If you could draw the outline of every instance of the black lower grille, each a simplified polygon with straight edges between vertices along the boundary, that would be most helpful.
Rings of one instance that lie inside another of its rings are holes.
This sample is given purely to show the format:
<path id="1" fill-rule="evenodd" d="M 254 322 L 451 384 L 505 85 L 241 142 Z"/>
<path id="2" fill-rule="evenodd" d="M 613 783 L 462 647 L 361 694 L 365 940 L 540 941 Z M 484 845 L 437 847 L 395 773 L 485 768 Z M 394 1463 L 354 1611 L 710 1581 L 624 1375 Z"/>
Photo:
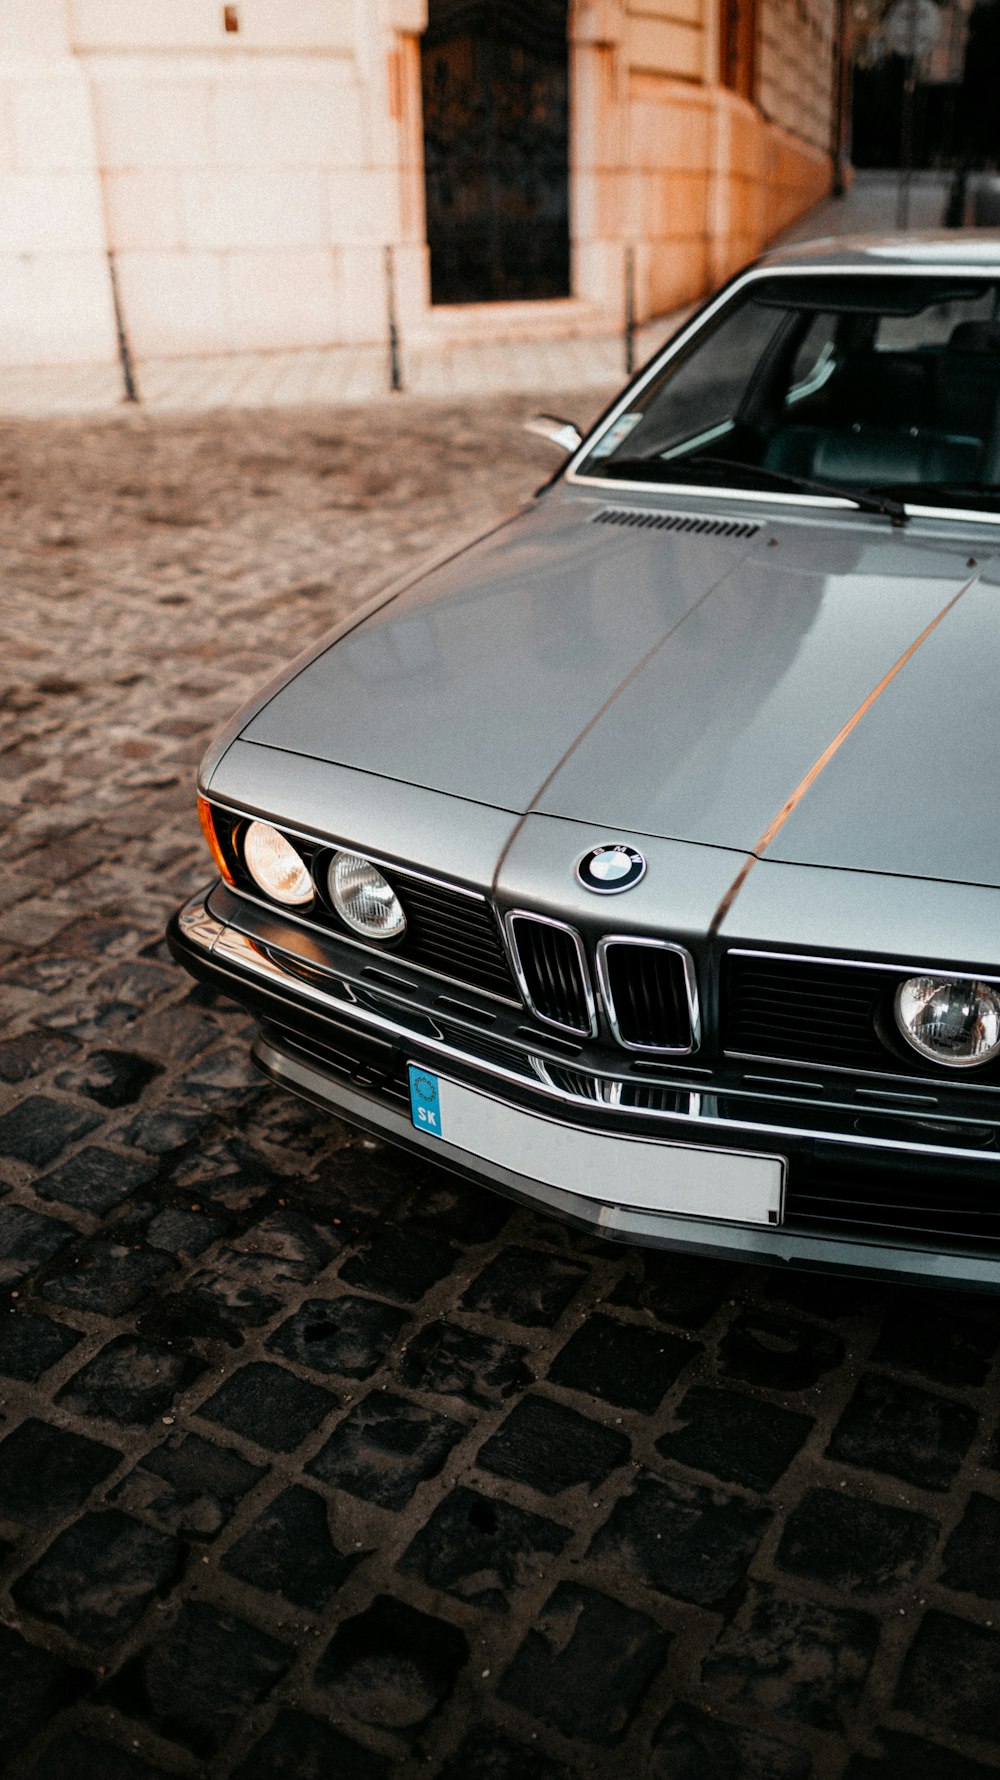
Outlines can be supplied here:
<path id="1" fill-rule="evenodd" d="M 889 1003 L 901 972 L 758 956 L 730 955 L 726 962 L 724 999 L 724 1048 L 730 1052 L 889 1073 L 924 1073 L 915 1056 L 912 1063 L 890 1050 L 877 1035 L 876 1020 Z"/>
<path id="2" fill-rule="evenodd" d="M 392 883 L 407 916 L 407 933 L 398 954 L 450 978 L 515 1001 L 515 988 L 492 910 L 485 901 L 442 885 L 385 869 L 385 874 Z"/>
<path id="3" fill-rule="evenodd" d="M 595 1030 L 592 993 L 582 942 L 573 928 L 538 917 L 517 913 L 508 916 L 508 929 L 520 971 L 522 987 L 529 1005 L 540 1019 L 569 1031 L 588 1036 Z"/>
<path id="4" fill-rule="evenodd" d="M 937 1245 L 944 1241 L 966 1246 L 995 1248 L 1000 1241 L 1000 1183 L 990 1170 L 989 1178 L 971 1176 L 963 1164 L 952 1159 L 945 1164 L 925 1165 L 921 1172 L 911 1157 L 906 1165 L 880 1169 L 850 1160 L 794 1168 L 786 1200 L 786 1224 L 790 1229 L 856 1238 L 902 1240 Z"/>
<path id="5" fill-rule="evenodd" d="M 603 942 L 599 952 L 602 983 L 609 1019 L 620 1042 L 628 1048 L 681 1052 L 690 1051 L 694 1042 L 685 953 L 662 945 L 614 939 Z"/>

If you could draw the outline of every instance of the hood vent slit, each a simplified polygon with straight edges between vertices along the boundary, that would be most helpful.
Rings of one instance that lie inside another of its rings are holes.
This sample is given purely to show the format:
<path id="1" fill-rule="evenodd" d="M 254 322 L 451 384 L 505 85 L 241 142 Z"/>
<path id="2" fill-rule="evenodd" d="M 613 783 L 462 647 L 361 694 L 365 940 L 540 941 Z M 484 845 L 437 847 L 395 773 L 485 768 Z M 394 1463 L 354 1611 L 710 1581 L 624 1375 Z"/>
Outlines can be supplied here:
<path id="1" fill-rule="evenodd" d="M 734 539 L 751 539 L 760 529 L 758 524 L 751 522 L 633 508 L 606 506 L 595 512 L 590 523 L 623 526 L 635 529 L 655 529 L 707 536 L 719 536 Z"/>

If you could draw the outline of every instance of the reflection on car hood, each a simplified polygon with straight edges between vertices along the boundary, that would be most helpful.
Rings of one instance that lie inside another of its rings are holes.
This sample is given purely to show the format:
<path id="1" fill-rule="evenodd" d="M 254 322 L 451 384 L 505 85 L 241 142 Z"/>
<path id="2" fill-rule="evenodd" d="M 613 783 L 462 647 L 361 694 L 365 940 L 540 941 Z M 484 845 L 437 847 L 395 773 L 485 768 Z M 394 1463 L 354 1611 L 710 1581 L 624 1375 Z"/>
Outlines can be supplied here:
<path id="1" fill-rule="evenodd" d="M 594 523 L 602 500 L 558 490 L 531 512 L 422 579 L 305 667 L 247 724 L 244 739 L 518 813 L 531 810 L 605 828 L 751 851 L 835 739 L 954 597 L 963 594 L 850 729 L 776 834 L 768 858 L 1000 884 L 1000 850 L 984 788 L 995 777 L 989 723 L 994 697 L 997 590 L 984 582 L 968 587 L 967 547 L 845 515 L 821 521 L 815 514 L 763 524 L 751 536 Z M 677 497 L 677 512 L 699 511 Z"/>

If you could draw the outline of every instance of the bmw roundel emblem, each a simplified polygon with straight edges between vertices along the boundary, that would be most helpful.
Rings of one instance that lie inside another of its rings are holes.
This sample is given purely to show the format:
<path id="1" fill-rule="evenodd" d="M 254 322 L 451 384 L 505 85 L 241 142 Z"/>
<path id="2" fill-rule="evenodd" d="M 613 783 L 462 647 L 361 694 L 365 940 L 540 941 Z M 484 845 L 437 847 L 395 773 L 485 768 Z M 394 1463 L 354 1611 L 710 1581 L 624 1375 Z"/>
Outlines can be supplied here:
<path id="1" fill-rule="evenodd" d="M 579 882 L 587 889 L 600 894 L 615 894 L 629 890 L 642 879 L 646 871 L 646 860 L 642 853 L 626 844 L 614 843 L 591 849 L 577 862 L 576 873 Z"/>

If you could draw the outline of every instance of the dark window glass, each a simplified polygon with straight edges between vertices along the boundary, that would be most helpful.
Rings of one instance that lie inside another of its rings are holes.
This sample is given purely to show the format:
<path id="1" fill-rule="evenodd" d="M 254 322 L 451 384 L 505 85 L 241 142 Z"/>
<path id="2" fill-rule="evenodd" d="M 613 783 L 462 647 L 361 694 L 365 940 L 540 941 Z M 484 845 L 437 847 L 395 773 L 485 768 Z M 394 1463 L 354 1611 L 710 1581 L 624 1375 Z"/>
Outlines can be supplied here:
<path id="1" fill-rule="evenodd" d="M 765 278 L 745 287 L 644 387 L 599 438 L 580 467 L 581 473 L 642 481 L 683 482 L 749 488 L 825 484 L 844 490 L 873 491 L 928 504 L 995 506 L 1000 487 L 1000 293 L 996 279 L 828 275 Z"/>

